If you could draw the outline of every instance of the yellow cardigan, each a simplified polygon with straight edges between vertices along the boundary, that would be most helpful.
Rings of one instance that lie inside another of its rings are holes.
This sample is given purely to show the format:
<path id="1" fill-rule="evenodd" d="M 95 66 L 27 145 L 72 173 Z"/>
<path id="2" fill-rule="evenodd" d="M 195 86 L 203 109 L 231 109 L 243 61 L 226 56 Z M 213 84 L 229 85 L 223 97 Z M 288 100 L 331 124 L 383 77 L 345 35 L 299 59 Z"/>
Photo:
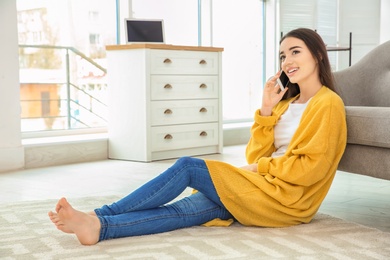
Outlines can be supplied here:
<path id="1" fill-rule="evenodd" d="M 241 169 L 223 162 L 205 160 L 218 194 L 226 208 L 241 224 L 250 226 L 279 227 L 287 226 L 310 222 L 318 210 L 331 185 L 339 162 L 345 149 L 347 131 L 345 110 L 343 102 L 339 96 L 324 85 L 309 102 L 303 114 L 299 125 L 290 143 L 284 156 L 273 158 L 269 156 L 275 151 L 274 142 L 274 127 L 291 102 L 295 100 L 297 97 L 282 101 L 274 108 L 271 116 L 265 117 L 261 116 L 259 110 L 255 113 L 254 123 L 251 129 L 251 136 L 246 151 L 246 157 L 249 164 L 258 163 L 257 172 Z M 211 221 L 205 224 L 206 226 L 215 225 L 228 225 L 232 222 Z"/>

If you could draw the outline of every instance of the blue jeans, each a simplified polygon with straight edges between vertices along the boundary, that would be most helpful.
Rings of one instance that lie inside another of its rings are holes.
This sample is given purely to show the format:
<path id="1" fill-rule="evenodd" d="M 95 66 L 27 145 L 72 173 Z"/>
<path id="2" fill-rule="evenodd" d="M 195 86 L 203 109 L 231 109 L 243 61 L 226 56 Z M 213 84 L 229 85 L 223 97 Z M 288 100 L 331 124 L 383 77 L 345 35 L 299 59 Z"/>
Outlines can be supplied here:
<path id="1" fill-rule="evenodd" d="M 109 239 L 115 238 L 159 233 L 192 226 L 200 225 L 216 218 L 225 220 L 233 217 L 223 205 L 212 182 L 207 166 L 203 160 L 189 157 L 184 157 L 177 160 L 177 162 L 160 175 L 117 202 L 110 205 L 106 205 L 96 210 L 95 211 L 101 223 L 101 229 L 99 241 Z M 170 204 L 166 204 L 174 199 L 182 193 L 188 187 L 195 188 L 198 192 L 180 200 Z"/>

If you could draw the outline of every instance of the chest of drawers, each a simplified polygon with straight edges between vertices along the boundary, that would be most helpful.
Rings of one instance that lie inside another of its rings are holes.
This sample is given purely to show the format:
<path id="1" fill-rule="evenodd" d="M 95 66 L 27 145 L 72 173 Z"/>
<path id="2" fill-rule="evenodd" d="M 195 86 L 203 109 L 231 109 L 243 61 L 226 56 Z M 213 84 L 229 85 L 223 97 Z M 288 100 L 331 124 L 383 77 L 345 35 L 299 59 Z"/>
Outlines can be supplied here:
<path id="1" fill-rule="evenodd" d="M 221 48 L 144 44 L 132 45 L 107 46 L 109 94 L 110 93 L 108 133 L 109 137 L 109 158 L 149 162 L 157 160 L 222 152 L 222 117 L 221 94 Z"/>

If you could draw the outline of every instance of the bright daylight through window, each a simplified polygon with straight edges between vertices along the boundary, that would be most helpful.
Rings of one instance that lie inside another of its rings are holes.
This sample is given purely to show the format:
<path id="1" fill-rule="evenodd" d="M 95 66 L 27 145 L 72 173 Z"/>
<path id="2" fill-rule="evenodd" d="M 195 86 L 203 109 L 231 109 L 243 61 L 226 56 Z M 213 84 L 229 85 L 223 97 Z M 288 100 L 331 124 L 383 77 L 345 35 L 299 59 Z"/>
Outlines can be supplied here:
<path id="1" fill-rule="evenodd" d="M 262 22 L 263 2 L 258 0 L 241 1 L 237 0 L 74 0 L 17 0 L 19 41 L 21 104 L 22 109 L 21 122 L 23 132 L 96 128 L 107 126 L 107 98 L 109 87 L 106 82 L 107 71 L 105 45 L 124 44 L 124 34 L 122 29 L 118 32 L 116 28 L 123 28 L 124 18 L 137 18 L 164 19 L 166 43 L 176 45 L 224 47 L 222 71 L 223 117 L 225 122 L 250 121 L 256 108 L 260 106 L 263 77 Z"/>

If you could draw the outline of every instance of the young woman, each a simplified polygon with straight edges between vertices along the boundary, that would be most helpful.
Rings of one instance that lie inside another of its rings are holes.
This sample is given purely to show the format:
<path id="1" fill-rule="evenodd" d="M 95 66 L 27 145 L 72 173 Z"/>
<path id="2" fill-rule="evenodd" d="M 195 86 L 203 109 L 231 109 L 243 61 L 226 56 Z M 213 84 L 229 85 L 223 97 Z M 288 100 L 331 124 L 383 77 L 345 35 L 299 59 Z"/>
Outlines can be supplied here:
<path id="1" fill-rule="evenodd" d="M 283 37 L 280 43 L 280 60 L 281 68 L 287 75 L 290 82 L 282 92 L 276 82 L 280 72 L 266 82 L 263 93 L 262 106 L 255 114 L 249 142 L 246 151 L 248 165 L 239 168 L 222 162 L 185 157 L 178 159 L 174 165 L 157 177 L 117 202 L 97 209 L 93 212 L 85 213 L 74 209 L 65 198 L 60 199 L 54 212 L 49 212 L 49 217 L 59 230 L 68 233 L 75 233 L 81 244 L 90 245 L 108 239 L 157 233 L 198 225 L 230 225 L 234 220 L 244 225 L 267 227 L 281 227 L 310 222 L 318 210 L 330 187 L 346 144 L 346 122 L 344 105 L 339 96 L 335 93 L 333 79 L 325 45 L 320 36 L 313 30 L 301 28 L 290 32 Z M 167 205 L 188 187 L 192 187 L 197 191 L 185 198 Z"/>

